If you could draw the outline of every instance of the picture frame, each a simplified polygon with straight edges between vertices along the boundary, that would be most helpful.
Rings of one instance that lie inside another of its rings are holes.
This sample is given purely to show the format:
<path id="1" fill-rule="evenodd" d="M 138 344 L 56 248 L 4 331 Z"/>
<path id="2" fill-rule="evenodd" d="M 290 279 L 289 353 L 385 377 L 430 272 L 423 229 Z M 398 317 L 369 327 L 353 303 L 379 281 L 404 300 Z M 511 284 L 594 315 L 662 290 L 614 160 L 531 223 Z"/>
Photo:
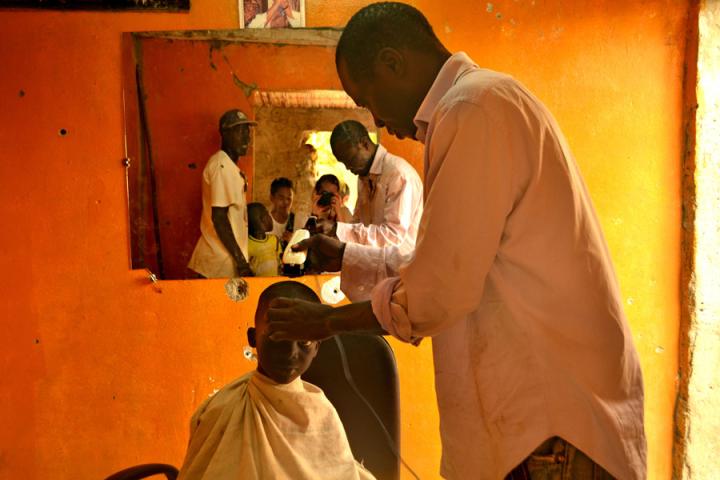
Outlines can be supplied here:
<path id="1" fill-rule="evenodd" d="M 132 10 L 140 10 L 170 12 L 188 12 L 190 9 L 190 0 L 0 0 L 0 9 L 8 8 L 17 9 L 35 9 L 68 10 L 119 11 Z"/>
<path id="2" fill-rule="evenodd" d="M 239 22 L 240 28 L 300 28 L 305 27 L 305 0 L 238 0 Z"/>

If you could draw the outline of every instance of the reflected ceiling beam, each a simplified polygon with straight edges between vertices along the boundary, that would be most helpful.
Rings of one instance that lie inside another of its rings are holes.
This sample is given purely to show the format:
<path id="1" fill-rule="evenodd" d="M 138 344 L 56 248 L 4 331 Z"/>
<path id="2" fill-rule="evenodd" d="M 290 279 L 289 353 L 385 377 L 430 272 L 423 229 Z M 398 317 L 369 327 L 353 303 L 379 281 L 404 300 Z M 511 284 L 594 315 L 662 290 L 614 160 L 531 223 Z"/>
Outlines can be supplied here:
<path id="1" fill-rule="evenodd" d="M 350 109 L 357 108 L 354 102 L 344 91 L 336 90 L 317 90 L 295 91 L 256 91 L 252 95 L 250 99 L 251 104 L 256 108 L 263 107 L 298 108 L 339 108 Z"/>

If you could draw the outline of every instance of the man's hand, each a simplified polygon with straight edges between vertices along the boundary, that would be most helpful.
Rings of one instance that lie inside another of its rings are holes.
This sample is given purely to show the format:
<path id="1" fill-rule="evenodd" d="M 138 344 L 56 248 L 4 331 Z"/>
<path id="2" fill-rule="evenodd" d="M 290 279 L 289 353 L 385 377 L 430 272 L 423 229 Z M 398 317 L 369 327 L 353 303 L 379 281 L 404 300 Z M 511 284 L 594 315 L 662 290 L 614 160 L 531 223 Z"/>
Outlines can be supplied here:
<path id="1" fill-rule="evenodd" d="M 316 232 L 332 237 L 336 237 L 337 223 L 335 219 L 325 218 L 318 218 L 316 222 Z"/>
<path id="2" fill-rule="evenodd" d="M 237 264 L 236 267 L 237 275 L 240 277 L 250 276 L 254 276 L 253 272 L 252 271 L 247 263 L 243 263 L 245 264 Z"/>
<path id="3" fill-rule="evenodd" d="M 282 241 L 286 243 L 288 243 L 291 239 L 293 235 L 294 232 L 288 231 L 284 231 L 282 235 Z"/>
<path id="4" fill-rule="evenodd" d="M 318 234 L 298 243 L 292 247 L 293 251 L 308 251 L 308 257 L 310 261 L 309 269 L 310 273 L 314 272 L 318 273 L 323 271 L 336 272 L 341 270 L 343 257 L 345 248 L 345 244 L 337 239 L 322 234 Z"/>
<path id="5" fill-rule="evenodd" d="M 317 303 L 294 299 L 284 298 L 278 298 L 271 301 L 267 314 L 269 323 L 268 330 L 270 338 L 274 341 L 284 340 L 313 341 L 319 341 L 328 338 L 334 334 L 330 327 L 329 317 L 333 310 L 330 306 Z"/>

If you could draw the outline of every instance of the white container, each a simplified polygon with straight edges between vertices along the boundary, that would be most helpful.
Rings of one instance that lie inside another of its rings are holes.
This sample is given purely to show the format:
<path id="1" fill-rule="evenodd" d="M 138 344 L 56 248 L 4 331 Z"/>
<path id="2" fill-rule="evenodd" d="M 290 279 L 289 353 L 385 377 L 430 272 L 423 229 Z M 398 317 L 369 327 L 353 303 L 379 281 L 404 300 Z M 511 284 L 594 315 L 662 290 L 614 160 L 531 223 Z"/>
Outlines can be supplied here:
<path id="1" fill-rule="evenodd" d="M 289 265 L 302 265 L 306 262 L 307 255 L 307 251 L 297 252 L 292 252 L 292 246 L 310 237 L 309 231 L 305 229 L 298 229 L 293 234 L 284 252 L 282 259 L 282 263 Z"/>

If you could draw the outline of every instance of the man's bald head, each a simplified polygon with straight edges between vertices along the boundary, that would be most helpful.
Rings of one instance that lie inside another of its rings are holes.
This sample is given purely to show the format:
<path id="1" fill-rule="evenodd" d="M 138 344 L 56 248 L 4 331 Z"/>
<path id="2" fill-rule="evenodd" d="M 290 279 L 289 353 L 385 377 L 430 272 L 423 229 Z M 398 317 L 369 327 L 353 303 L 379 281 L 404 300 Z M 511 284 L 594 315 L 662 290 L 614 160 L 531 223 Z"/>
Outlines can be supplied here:
<path id="1" fill-rule="evenodd" d="M 438 39 L 428 21 L 420 11 L 409 5 L 397 2 L 383 2 L 370 5 L 360 10 L 350 19 L 341 36 L 336 51 L 336 68 L 343 88 L 358 106 L 366 108 L 370 111 L 377 127 L 385 127 L 389 134 L 400 138 L 415 138 L 417 127 L 414 122 L 414 117 L 443 65 L 451 55 Z"/>
<path id="2" fill-rule="evenodd" d="M 336 50 L 336 64 L 339 68 L 341 61 L 346 63 L 349 71 L 354 80 L 365 80 L 372 75 L 372 66 L 379 52 L 384 48 L 407 49 L 426 52 L 446 51 L 435 34 L 431 25 L 422 13 L 412 6 L 398 2 L 378 2 L 364 7 L 354 14 L 344 29 Z"/>

